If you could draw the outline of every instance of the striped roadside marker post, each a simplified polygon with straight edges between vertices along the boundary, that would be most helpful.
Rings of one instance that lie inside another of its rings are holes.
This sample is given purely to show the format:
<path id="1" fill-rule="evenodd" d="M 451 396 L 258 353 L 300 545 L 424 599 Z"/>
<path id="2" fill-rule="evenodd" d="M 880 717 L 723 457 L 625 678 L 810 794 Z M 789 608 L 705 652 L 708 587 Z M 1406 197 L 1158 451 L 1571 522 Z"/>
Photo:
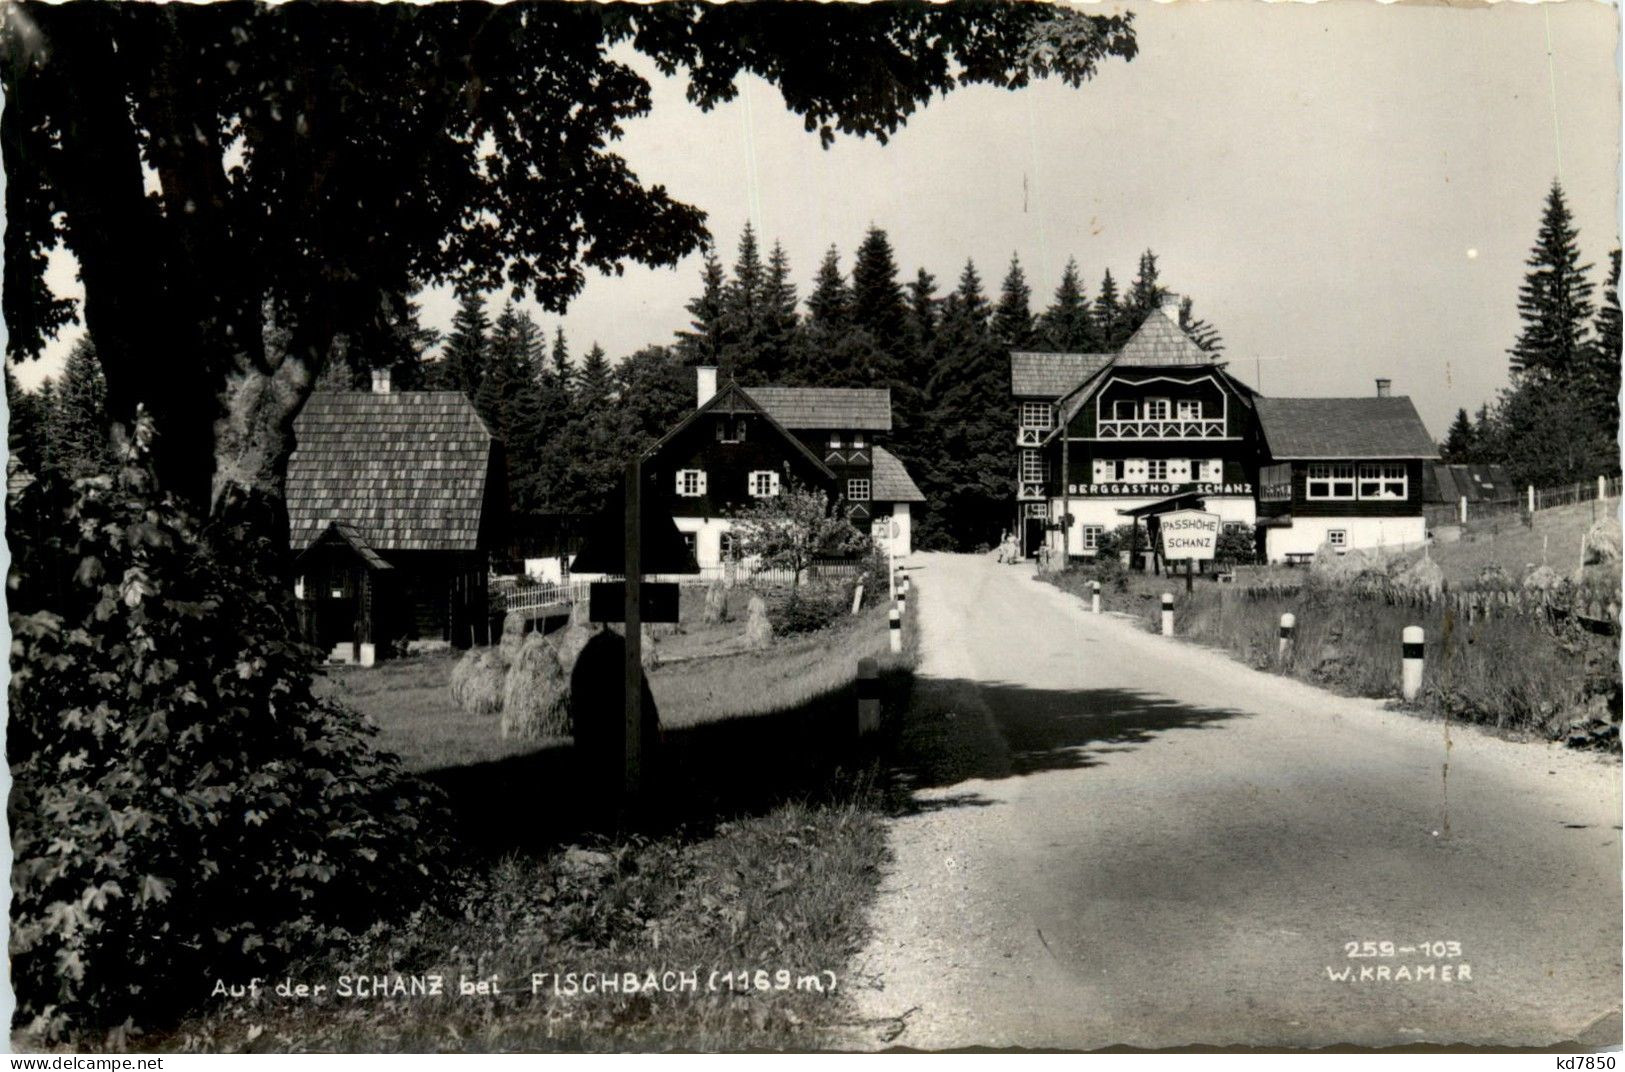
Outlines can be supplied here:
<path id="1" fill-rule="evenodd" d="M 878 730 L 880 725 L 880 694 L 877 664 L 871 657 L 859 660 L 856 686 L 858 699 L 857 732 L 860 737 Z"/>
<path id="2" fill-rule="evenodd" d="M 1420 693 L 1422 683 L 1424 664 L 1424 629 L 1419 626 L 1404 627 L 1402 634 L 1402 696 L 1407 701 L 1414 701 Z"/>
<path id="3" fill-rule="evenodd" d="M 901 614 L 895 607 L 889 613 L 890 650 L 894 653 L 899 653 L 902 649 L 901 622 Z"/>
<path id="4" fill-rule="evenodd" d="M 911 578 L 904 576 L 901 587 L 899 591 L 898 610 L 906 612 L 908 599 L 911 589 Z"/>
<path id="5" fill-rule="evenodd" d="M 1091 597 L 1091 607 L 1092 613 L 1097 614 L 1101 613 L 1101 604 L 1100 583 L 1097 581 L 1090 581 Z"/>
<path id="6" fill-rule="evenodd" d="M 1173 597 L 1171 593 L 1163 593 L 1161 597 L 1161 636 L 1170 637 L 1174 635 L 1173 612 Z"/>
<path id="7" fill-rule="evenodd" d="M 1289 612 L 1281 615 L 1279 627 L 1278 658 L 1284 661 L 1287 657 L 1295 636 L 1295 615 Z"/>

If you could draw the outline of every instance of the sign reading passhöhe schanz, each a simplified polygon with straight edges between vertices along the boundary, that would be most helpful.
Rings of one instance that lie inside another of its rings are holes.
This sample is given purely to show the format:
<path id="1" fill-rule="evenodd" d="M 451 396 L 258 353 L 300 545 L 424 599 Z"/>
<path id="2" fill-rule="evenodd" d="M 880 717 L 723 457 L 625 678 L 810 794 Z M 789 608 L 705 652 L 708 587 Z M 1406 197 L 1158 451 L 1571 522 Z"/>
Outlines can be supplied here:
<path id="1" fill-rule="evenodd" d="M 1216 546 L 1221 524 L 1220 515 L 1194 510 L 1178 510 L 1161 515 L 1159 520 L 1164 559 L 1169 560 L 1212 560 L 1215 556 Z"/>

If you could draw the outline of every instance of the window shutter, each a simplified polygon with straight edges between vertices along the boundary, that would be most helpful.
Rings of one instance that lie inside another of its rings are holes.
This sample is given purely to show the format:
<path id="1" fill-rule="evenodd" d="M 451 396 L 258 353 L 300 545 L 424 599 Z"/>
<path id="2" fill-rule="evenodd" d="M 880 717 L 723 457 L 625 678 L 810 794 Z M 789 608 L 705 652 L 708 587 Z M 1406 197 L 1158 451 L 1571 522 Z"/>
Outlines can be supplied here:
<path id="1" fill-rule="evenodd" d="M 682 496 L 685 490 L 684 485 L 684 471 L 678 470 L 675 475 L 675 490 L 677 495 Z"/>
<path id="2" fill-rule="evenodd" d="M 707 473 L 703 470 L 698 471 L 698 493 L 703 496 L 707 491 Z"/>
<path id="3" fill-rule="evenodd" d="M 770 474 L 770 495 L 775 496 L 779 495 L 780 485 L 780 476 L 776 471 Z"/>

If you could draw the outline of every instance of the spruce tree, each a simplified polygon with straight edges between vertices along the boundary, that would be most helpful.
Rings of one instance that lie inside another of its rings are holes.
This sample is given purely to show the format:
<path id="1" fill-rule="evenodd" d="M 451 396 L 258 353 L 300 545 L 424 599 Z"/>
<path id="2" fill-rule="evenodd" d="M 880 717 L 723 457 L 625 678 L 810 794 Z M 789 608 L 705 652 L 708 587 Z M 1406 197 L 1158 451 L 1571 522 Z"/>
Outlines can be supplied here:
<path id="1" fill-rule="evenodd" d="M 1083 288 L 1075 259 L 1069 258 L 1051 304 L 1039 320 L 1039 345 L 1046 350 L 1064 352 L 1093 352 L 1098 349 L 1096 327 L 1088 299 Z"/>
<path id="2" fill-rule="evenodd" d="M 1013 254 L 1010 265 L 1001 287 L 1001 295 L 994 317 L 992 327 L 995 340 L 1005 350 L 1023 350 L 1030 345 L 1034 331 L 1034 323 L 1030 308 L 1031 292 L 1017 255 Z"/>
<path id="3" fill-rule="evenodd" d="M 453 319 L 452 330 L 443 347 L 443 360 L 448 381 L 446 387 L 462 391 L 472 401 L 477 394 L 484 371 L 490 327 L 483 295 L 471 289 L 459 293 L 459 307 Z"/>
<path id="4" fill-rule="evenodd" d="M 1147 248 L 1140 256 L 1137 274 L 1124 301 L 1122 318 L 1124 341 L 1142 326 L 1150 314 L 1158 309 L 1166 290 L 1160 283 L 1160 273 L 1155 253 Z"/>
<path id="5" fill-rule="evenodd" d="M 701 278 L 702 292 L 684 306 L 691 316 L 691 330 L 679 333 L 678 349 L 687 365 L 694 366 L 708 365 L 720 368 L 727 351 L 726 298 L 726 278 L 722 265 L 713 252 L 708 251 L 703 264 Z"/>
<path id="6" fill-rule="evenodd" d="M 494 325 L 488 341 L 484 373 L 474 399 L 476 408 L 494 437 L 505 444 L 509 441 L 509 405 L 512 395 L 524 376 L 524 356 L 520 350 L 518 314 L 510 301 L 505 303 Z"/>
<path id="7" fill-rule="evenodd" d="M 724 283 L 722 291 L 720 379 L 724 382 L 732 378 L 746 384 L 763 382 L 759 368 L 767 332 L 765 298 L 766 275 L 753 228 L 748 220 L 742 230 L 732 280 Z"/>
<path id="8" fill-rule="evenodd" d="M 761 383 L 782 383 L 789 369 L 799 321 L 797 289 L 791 279 L 788 257 L 781 244 L 775 242 L 769 261 L 762 292 L 763 322 L 763 335 L 757 370 Z"/>
<path id="9" fill-rule="evenodd" d="M 1460 408 L 1448 430 L 1440 450 L 1445 462 L 1456 464 L 1467 463 L 1475 461 L 1474 429 L 1473 424 L 1465 408 Z"/>
<path id="10" fill-rule="evenodd" d="M 1584 359 L 1583 349 L 1593 308 L 1591 300 L 1593 285 L 1587 277 L 1591 265 L 1580 265 L 1579 237 L 1560 185 L 1555 180 L 1548 194 L 1539 233 L 1526 264 L 1529 268 L 1519 292 L 1519 311 L 1524 327 L 1509 353 L 1513 375 L 1536 380 L 1568 380 L 1575 377 Z"/>
<path id="11" fill-rule="evenodd" d="M 1619 290 L 1621 271 L 1621 251 L 1616 249 L 1610 253 L 1610 269 L 1603 293 L 1603 301 L 1596 314 L 1593 326 L 1594 338 L 1587 350 L 1585 387 L 1594 399 L 1597 415 L 1604 428 L 1617 431 L 1620 418 L 1621 362 L 1622 358 L 1621 313 Z"/>
<path id="12" fill-rule="evenodd" d="M 840 269 L 838 250 L 832 245 L 827 251 L 816 274 L 813 289 L 806 302 L 808 312 L 797 335 L 793 362 L 785 380 L 793 384 L 809 386 L 859 386 L 862 382 L 865 347 L 855 337 L 851 313 L 852 293 Z"/>
<path id="13" fill-rule="evenodd" d="M 56 390 L 54 404 L 47 417 L 53 426 L 50 435 L 54 444 L 56 465 L 66 477 L 73 479 L 113 472 L 114 458 L 109 438 L 109 422 L 106 407 L 106 385 L 94 345 L 87 334 L 81 337 L 70 350 Z"/>
<path id="14" fill-rule="evenodd" d="M 1180 327 L 1201 350 L 1218 353 L 1225 349 L 1222 337 L 1216 328 L 1207 321 L 1195 317 L 1193 311 L 1193 300 L 1189 297 L 1184 297 L 1180 303 L 1178 323 Z"/>
<path id="15" fill-rule="evenodd" d="M 1102 351 L 1115 351 L 1120 348 L 1130 332 L 1125 330 L 1124 313 L 1116 283 L 1109 269 L 1104 272 L 1094 310 L 1097 341 Z"/>
<path id="16" fill-rule="evenodd" d="M 857 252 L 852 275 L 852 319 L 855 325 L 868 332 L 878 347 L 894 353 L 902 342 L 906 309 L 894 255 L 887 233 L 876 225 L 871 224 Z"/>

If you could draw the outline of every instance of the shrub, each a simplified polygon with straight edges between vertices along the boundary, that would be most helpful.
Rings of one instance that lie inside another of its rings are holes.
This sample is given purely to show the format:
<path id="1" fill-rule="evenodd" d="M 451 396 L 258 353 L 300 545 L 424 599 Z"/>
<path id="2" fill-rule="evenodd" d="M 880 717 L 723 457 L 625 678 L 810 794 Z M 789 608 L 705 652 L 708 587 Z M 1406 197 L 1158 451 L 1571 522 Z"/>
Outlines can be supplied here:
<path id="1" fill-rule="evenodd" d="M 278 559 L 276 548 L 244 525 L 201 533 L 174 501 L 156 494 L 145 468 L 144 428 L 115 476 L 78 481 L 64 513 L 48 495 L 25 490 L 10 505 L 34 533 L 53 532 L 30 548 L 27 560 L 45 571 L 65 567 L 73 581 L 45 606 L 14 605 L 9 747 L 14 784 L 10 805 L 14 854 L 11 954 L 19 1027 L 42 1041 L 78 1031 L 155 1023 L 207 999 L 215 982 L 267 976 L 291 958 L 332 947 L 374 924 L 386 905 L 407 909 L 424 894 L 441 858 L 436 828 L 426 825 L 424 791 L 401 779 L 394 759 L 373 749 L 364 718 L 311 692 L 313 651 L 295 639 L 290 592 L 259 568 Z M 15 576 L 13 594 L 44 590 Z"/>
<path id="2" fill-rule="evenodd" d="M 1222 525 L 1215 547 L 1215 559 L 1217 564 L 1224 565 L 1251 564 L 1257 560 L 1257 546 L 1254 527 L 1239 523 Z"/>
<path id="3" fill-rule="evenodd" d="M 825 628 L 839 620 L 850 608 L 850 594 L 841 586 L 804 585 L 773 594 L 768 600 L 768 615 L 776 636 L 786 636 L 812 632 Z"/>

